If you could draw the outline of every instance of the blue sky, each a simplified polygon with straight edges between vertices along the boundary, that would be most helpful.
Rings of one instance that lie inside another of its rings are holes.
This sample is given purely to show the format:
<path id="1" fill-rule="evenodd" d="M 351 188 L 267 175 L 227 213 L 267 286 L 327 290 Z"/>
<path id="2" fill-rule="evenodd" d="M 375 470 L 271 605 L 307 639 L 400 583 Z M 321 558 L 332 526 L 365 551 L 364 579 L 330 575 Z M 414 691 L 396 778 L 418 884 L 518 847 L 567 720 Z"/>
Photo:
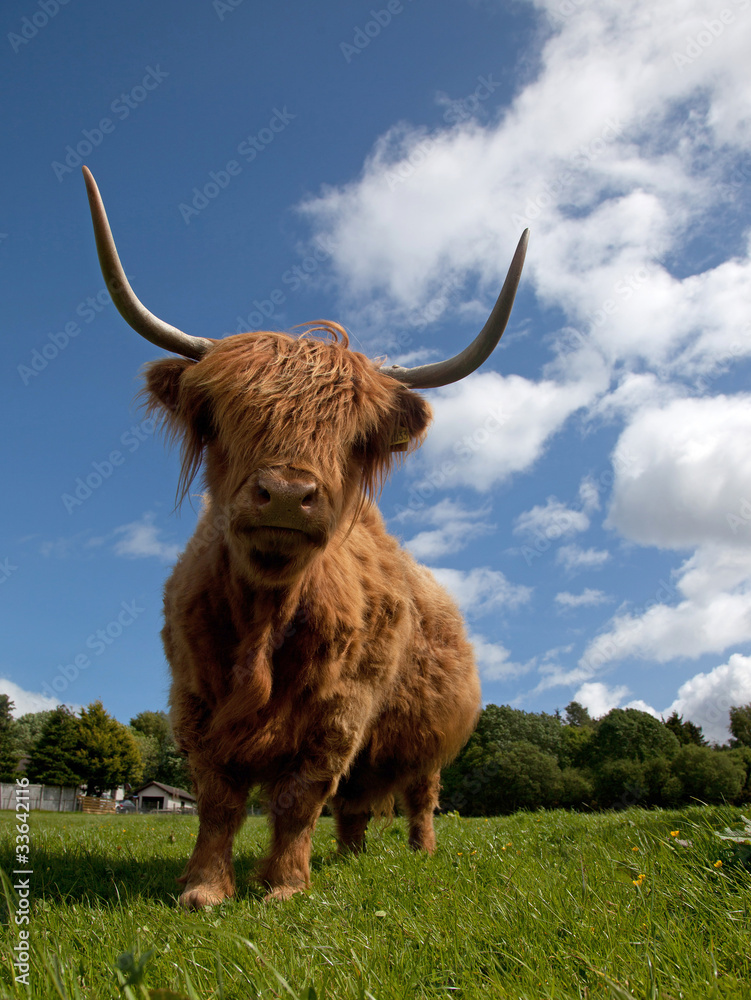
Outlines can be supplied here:
<path id="1" fill-rule="evenodd" d="M 140 366 L 160 353 L 129 329 L 109 303 L 97 263 L 79 161 L 88 164 L 100 185 L 126 271 L 146 306 L 188 333 L 212 337 L 254 328 L 284 329 L 321 317 L 342 321 L 361 351 L 409 365 L 435 359 L 464 347 L 487 317 L 523 227 L 533 230 L 524 278 L 504 341 L 483 369 L 457 386 L 427 392 L 437 416 L 425 446 L 393 477 L 380 502 L 391 528 L 453 591 L 466 613 L 488 701 L 549 712 L 577 697 L 597 716 L 615 705 L 681 712 L 723 741 L 729 705 L 751 701 L 751 467 L 749 189 L 751 0 L 730 0 L 710 11 L 696 0 L 620 3 L 579 0 L 393 0 L 389 3 L 216 2 L 104 5 L 88 0 L 10 0 L 3 6 L 0 68 L 4 154 L 0 235 L 5 361 L 0 370 L 6 425 L 0 569 L 3 634 L 0 675 L 19 712 L 98 699 L 122 722 L 143 709 L 165 708 L 168 680 L 159 638 L 162 582 L 196 522 L 190 503 L 173 512 L 178 466 L 135 403 Z"/>

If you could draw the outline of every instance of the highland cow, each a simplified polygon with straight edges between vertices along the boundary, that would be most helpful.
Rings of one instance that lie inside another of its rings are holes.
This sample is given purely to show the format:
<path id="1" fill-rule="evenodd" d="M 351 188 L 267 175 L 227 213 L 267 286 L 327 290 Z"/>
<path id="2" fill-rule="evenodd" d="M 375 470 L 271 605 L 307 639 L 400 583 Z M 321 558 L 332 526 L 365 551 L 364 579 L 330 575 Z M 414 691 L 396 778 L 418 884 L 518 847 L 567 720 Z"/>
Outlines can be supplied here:
<path id="1" fill-rule="evenodd" d="M 170 700 L 173 731 L 192 772 L 201 827 L 183 877 L 182 906 L 199 909 L 235 894 L 232 842 L 244 819 L 249 788 L 261 784 L 267 798 L 273 842 L 259 873 L 270 898 L 285 899 L 309 886 L 311 837 L 324 804 L 331 803 L 341 852 L 361 849 L 370 816 L 397 799 L 408 816 L 410 846 L 432 852 L 441 768 L 455 757 L 475 727 L 480 705 L 479 678 L 460 614 L 449 594 L 390 537 L 372 500 L 396 459 L 421 444 L 432 415 L 428 403 L 413 390 L 453 383 L 477 368 L 493 350 L 507 323 L 521 272 L 528 235 L 523 235 L 492 316 L 476 340 L 455 358 L 415 368 L 385 367 L 350 349 L 344 329 L 323 321 L 298 338 L 276 332 L 243 333 L 217 341 L 186 335 L 147 311 L 130 288 L 119 260 L 96 183 L 84 167 L 101 268 L 114 302 L 126 321 L 147 340 L 179 356 L 149 363 L 144 391 L 149 408 L 181 444 L 180 495 L 184 497 L 202 465 L 206 492 L 197 529 L 166 585 L 163 640 L 172 675 Z"/>

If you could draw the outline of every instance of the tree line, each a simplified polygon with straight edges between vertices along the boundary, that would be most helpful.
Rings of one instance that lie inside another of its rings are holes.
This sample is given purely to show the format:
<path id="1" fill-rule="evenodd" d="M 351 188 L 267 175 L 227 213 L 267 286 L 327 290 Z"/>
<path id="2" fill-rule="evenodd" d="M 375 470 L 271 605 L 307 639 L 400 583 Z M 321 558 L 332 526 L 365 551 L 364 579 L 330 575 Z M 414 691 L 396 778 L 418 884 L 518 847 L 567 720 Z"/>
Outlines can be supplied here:
<path id="1" fill-rule="evenodd" d="M 534 713 L 492 704 L 482 710 L 476 730 L 456 760 L 442 772 L 441 808 L 467 815 L 491 816 L 527 809 L 563 807 L 577 809 L 622 808 L 632 805 L 671 807 L 690 802 L 751 802 L 751 704 L 730 708 L 730 743 L 710 746 L 700 727 L 674 713 L 665 721 L 635 709 L 613 709 L 600 719 L 592 719 L 585 707 L 573 700 L 562 714 Z M 133 787 L 155 781 L 189 790 L 191 782 L 185 759 L 179 753 L 165 712 L 142 711 L 126 726 L 111 717 L 97 701 L 75 713 L 65 706 L 12 718 L 13 704 L 6 695 L 0 695 L 0 781 L 12 781 L 23 773 L 34 783 L 86 787 L 87 794 L 99 796 L 120 786 Z M 256 806 L 260 800 L 257 789 L 250 796 Z"/>
<path id="2" fill-rule="evenodd" d="M 127 726 L 112 718 L 98 701 L 86 706 L 77 714 L 64 705 L 52 710 L 25 714 L 16 719 L 12 718 L 13 702 L 3 693 L 0 697 L 0 781 L 12 781 L 24 774 L 32 783 L 69 786 L 86 785 L 86 795 L 98 796 L 122 786 L 134 788 L 152 781 L 186 789 L 190 788 L 191 780 L 185 761 L 176 747 L 167 715 L 163 712 L 143 711 L 133 718 Z"/>
<path id="3" fill-rule="evenodd" d="M 562 807 L 577 809 L 622 808 L 633 805 L 672 807 L 686 803 L 751 802 L 751 704 L 730 709 L 731 741 L 725 746 L 710 746 L 699 727 L 675 712 L 665 721 L 635 709 L 613 709 L 600 719 L 592 719 L 585 707 L 572 700 L 564 714 L 530 713 L 507 706 L 488 705 L 482 712 L 474 734 L 456 760 L 443 771 L 441 807 L 468 815 L 498 815 L 526 809 Z"/>

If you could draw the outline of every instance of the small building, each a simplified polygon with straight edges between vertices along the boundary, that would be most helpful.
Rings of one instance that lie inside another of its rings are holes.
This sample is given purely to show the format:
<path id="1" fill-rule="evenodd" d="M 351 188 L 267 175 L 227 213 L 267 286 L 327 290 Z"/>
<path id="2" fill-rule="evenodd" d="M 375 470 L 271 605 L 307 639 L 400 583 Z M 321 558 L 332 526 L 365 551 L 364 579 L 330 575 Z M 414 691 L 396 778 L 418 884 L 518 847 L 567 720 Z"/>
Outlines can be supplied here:
<path id="1" fill-rule="evenodd" d="M 131 797 L 137 804 L 139 811 L 194 812 L 197 799 L 189 791 L 153 781 L 132 792 Z"/>

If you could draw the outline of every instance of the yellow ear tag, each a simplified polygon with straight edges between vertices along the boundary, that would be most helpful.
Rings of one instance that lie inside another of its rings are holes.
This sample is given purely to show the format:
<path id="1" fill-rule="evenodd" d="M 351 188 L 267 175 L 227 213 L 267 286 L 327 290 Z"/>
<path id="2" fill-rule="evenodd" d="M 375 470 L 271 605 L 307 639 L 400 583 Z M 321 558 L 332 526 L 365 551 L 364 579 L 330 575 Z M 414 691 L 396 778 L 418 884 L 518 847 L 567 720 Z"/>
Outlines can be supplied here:
<path id="1" fill-rule="evenodd" d="M 403 428 L 397 428 L 390 443 L 390 450 L 395 451 L 407 451 L 410 439 L 410 436 L 407 430 Z"/>

